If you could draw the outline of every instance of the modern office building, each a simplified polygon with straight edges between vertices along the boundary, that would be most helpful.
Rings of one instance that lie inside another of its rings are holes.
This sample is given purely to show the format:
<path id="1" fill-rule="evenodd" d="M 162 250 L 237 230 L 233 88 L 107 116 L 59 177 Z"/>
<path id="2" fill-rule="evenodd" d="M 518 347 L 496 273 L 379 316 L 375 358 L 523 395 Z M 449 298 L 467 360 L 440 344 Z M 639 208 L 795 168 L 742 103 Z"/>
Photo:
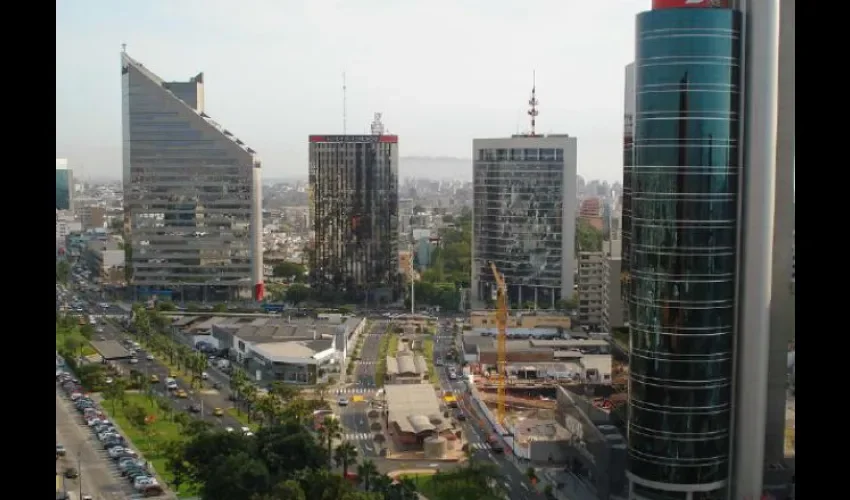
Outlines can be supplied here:
<path id="1" fill-rule="evenodd" d="M 653 10 L 638 15 L 636 30 L 634 152 L 629 182 L 630 194 L 628 225 L 629 270 L 630 380 L 628 436 L 630 499 L 759 499 L 765 490 L 773 443 L 782 438 L 770 427 L 776 418 L 773 407 L 784 395 L 785 371 L 779 370 L 781 395 L 768 375 L 778 339 L 786 334 L 777 325 L 775 274 L 781 259 L 773 248 L 785 238 L 788 197 L 789 151 L 781 148 L 776 136 L 788 139 L 789 129 L 777 128 L 783 101 L 794 97 L 780 92 L 780 2 L 752 0 L 739 2 L 678 0 L 653 0 Z"/>
<path id="2" fill-rule="evenodd" d="M 352 300 L 388 303 L 396 299 L 399 292 L 398 169 L 398 137 L 376 130 L 372 135 L 310 135 L 309 140 L 309 179 L 314 239 L 310 260 L 310 284 L 321 293 L 339 293 Z"/>
<path id="3" fill-rule="evenodd" d="M 126 54 L 122 52 L 123 128 L 123 165 L 125 230 L 129 239 L 127 266 L 131 267 L 132 285 L 139 297 L 154 294 L 192 301 L 261 300 L 264 294 L 262 268 L 261 163 L 255 151 L 205 113 L 202 72 L 188 82 L 166 82 Z"/>
<path id="4" fill-rule="evenodd" d="M 73 211 L 74 191 L 73 174 L 72 170 L 68 168 L 68 160 L 57 158 L 56 161 L 56 210 L 64 210 Z"/>
<path id="5" fill-rule="evenodd" d="M 473 238 L 471 287 L 474 300 L 479 303 L 495 299 L 496 286 L 490 266 L 491 261 L 505 277 L 510 304 L 518 308 L 530 302 L 544 308 L 554 307 L 559 300 L 572 298 L 574 288 L 575 226 L 577 207 L 576 184 L 577 154 L 577 139 L 568 135 L 517 135 L 510 138 L 478 139 L 473 140 Z"/>

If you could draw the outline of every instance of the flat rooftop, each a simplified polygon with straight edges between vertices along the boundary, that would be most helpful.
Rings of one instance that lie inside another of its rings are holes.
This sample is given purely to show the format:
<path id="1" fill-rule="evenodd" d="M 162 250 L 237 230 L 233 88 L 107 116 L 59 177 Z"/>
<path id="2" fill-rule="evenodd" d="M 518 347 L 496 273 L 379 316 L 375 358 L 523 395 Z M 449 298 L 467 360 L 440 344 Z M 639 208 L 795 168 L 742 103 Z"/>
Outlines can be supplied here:
<path id="1" fill-rule="evenodd" d="M 402 432 L 414 433 L 418 434 L 427 431 L 438 431 L 449 427 L 449 422 L 445 421 L 440 408 L 440 404 L 432 384 L 390 384 L 384 386 L 388 410 L 388 420 L 395 423 Z"/>
<path id="2" fill-rule="evenodd" d="M 317 353 L 331 348 L 333 344 L 331 339 L 326 340 L 304 341 L 272 342 L 264 343 L 253 346 L 252 350 L 257 354 L 271 361 L 276 361 L 282 358 L 299 358 L 306 359 L 311 358 Z"/>
<path id="3" fill-rule="evenodd" d="M 130 352 L 122 345 L 118 341 L 110 340 L 105 341 L 91 341 L 92 347 L 106 360 L 131 358 Z"/>

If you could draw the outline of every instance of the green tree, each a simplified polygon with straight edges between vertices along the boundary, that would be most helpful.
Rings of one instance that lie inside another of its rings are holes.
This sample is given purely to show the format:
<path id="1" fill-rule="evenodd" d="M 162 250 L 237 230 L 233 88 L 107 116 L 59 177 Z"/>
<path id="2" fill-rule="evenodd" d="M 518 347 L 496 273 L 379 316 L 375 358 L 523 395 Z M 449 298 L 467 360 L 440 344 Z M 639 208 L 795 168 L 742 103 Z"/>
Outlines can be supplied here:
<path id="1" fill-rule="evenodd" d="M 303 282 L 306 278 L 306 269 L 304 265 L 294 262 L 285 261 L 275 265 L 273 268 L 273 275 L 276 277 L 289 279 L 295 282 Z"/>
<path id="2" fill-rule="evenodd" d="M 182 441 L 169 441 L 163 449 L 163 454 L 166 460 L 165 465 L 172 477 L 171 484 L 175 492 L 179 491 L 181 485 L 189 478 L 190 470 L 190 464 L 184 459 L 184 447 Z"/>
<path id="3" fill-rule="evenodd" d="M 344 442 L 335 448 L 333 458 L 335 463 L 342 468 L 344 477 L 347 477 L 348 469 L 351 464 L 356 463 L 357 455 L 357 450 L 350 442 Z"/>
<path id="4" fill-rule="evenodd" d="M 296 283 L 288 287 L 285 295 L 287 301 L 291 302 L 295 306 L 307 300 L 311 297 L 311 289 L 302 284 Z"/>
<path id="5" fill-rule="evenodd" d="M 297 481 L 293 480 L 287 480 L 277 484 L 273 490 L 273 497 L 275 498 L 295 500 L 306 500 L 307 498 L 305 493 Z"/>
<path id="6" fill-rule="evenodd" d="M 602 250 L 603 235 L 602 231 L 594 227 L 585 219 L 579 218 L 576 223 L 575 248 L 576 255 L 580 252 L 598 252 Z"/>
<path id="7" fill-rule="evenodd" d="M 331 465 L 333 440 L 341 437 L 342 433 L 342 428 L 338 420 L 330 416 L 326 416 L 321 425 L 319 432 L 320 440 L 324 442 L 327 450 L 328 464 Z"/>
<path id="8" fill-rule="evenodd" d="M 61 259 L 56 262 L 56 282 L 64 284 L 67 284 L 70 276 L 71 271 L 71 267 L 69 262 L 65 259 Z"/>
<path id="9" fill-rule="evenodd" d="M 373 461 L 367 459 L 358 465 L 357 470 L 357 474 L 359 479 L 362 483 L 366 491 L 371 491 L 370 487 L 374 478 L 379 475 L 377 467 Z"/>

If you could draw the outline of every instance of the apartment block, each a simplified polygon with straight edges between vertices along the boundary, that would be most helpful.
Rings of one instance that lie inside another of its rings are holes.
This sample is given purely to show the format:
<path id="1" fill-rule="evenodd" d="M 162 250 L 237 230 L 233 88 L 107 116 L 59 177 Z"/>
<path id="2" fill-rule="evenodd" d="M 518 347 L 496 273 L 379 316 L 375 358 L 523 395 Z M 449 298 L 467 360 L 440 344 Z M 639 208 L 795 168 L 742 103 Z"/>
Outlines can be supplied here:
<path id="1" fill-rule="evenodd" d="M 578 260 L 578 296 L 579 300 L 578 317 L 580 324 L 598 330 L 602 328 L 605 305 L 604 293 L 607 288 L 604 271 L 606 258 L 604 252 L 580 252 Z"/>

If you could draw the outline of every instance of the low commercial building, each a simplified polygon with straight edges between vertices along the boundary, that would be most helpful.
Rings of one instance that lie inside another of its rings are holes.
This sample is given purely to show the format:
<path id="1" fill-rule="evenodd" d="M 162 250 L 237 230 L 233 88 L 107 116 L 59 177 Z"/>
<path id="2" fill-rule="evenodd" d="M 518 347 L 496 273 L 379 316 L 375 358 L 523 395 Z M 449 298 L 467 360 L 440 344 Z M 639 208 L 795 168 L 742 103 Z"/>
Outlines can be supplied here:
<path id="1" fill-rule="evenodd" d="M 428 375 L 427 362 L 423 356 L 409 349 L 407 343 L 400 343 L 399 348 L 396 354 L 392 356 L 387 356 L 387 368 L 386 373 L 391 384 L 418 384 L 423 382 L 423 376 L 426 380 Z"/>
<path id="2" fill-rule="evenodd" d="M 539 311 L 526 311 L 509 315 L 506 328 L 540 328 L 561 329 L 567 331 L 571 330 L 571 320 L 569 316 Z M 496 327 L 495 312 L 492 310 L 484 310 L 482 311 L 471 311 L 469 317 L 469 323 L 472 328 L 477 328 L 488 327 L 492 328 Z"/>
<path id="3" fill-rule="evenodd" d="M 200 341 L 206 342 L 222 350 L 227 350 L 231 361 L 242 366 L 254 380 L 261 382 L 281 381 L 286 383 L 311 384 L 333 374 L 338 374 L 345 365 L 349 351 L 356 344 L 357 338 L 365 328 L 365 318 L 339 318 L 340 322 L 325 320 L 283 318 L 265 315 L 234 315 L 230 316 L 209 316 L 181 317 L 174 322 L 174 327 L 181 336 L 193 345 Z"/>
<path id="4" fill-rule="evenodd" d="M 566 380 L 577 382 L 608 385 L 612 383 L 612 374 L 613 366 L 609 342 L 602 340 L 581 339 L 557 340 L 529 339 L 525 340 L 507 340 L 506 345 L 506 358 L 509 377 L 519 380 Z M 463 338 L 464 358 L 471 366 L 473 372 L 483 374 L 495 369 L 497 365 L 497 343 L 494 337 L 465 334 Z"/>
<path id="5" fill-rule="evenodd" d="M 430 384 L 389 384 L 384 386 L 387 409 L 387 425 L 391 432 L 396 444 L 406 449 L 421 449 L 426 438 L 452 432 L 450 419 L 444 417 L 440 410 L 440 404 L 434 389 Z"/>
<path id="6" fill-rule="evenodd" d="M 116 241 L 110 241 L 92 240 L 87 243 L 86 250 L 81 257 L 84 263 L 89 269 L 93 277 L 97 277 L 102 283 L 107 284 L 120 285 L 125 282 L 125 252 Z"/>
<path id="7" fill-rule="evenodd" d="M 563 387 L 558 387 L 556 399 L 555 421 L 565 428 L 568 435 L 562 451 L 566 464 L 566 472 L 555 477 L 558 482 L 570 482 L 576 480 L 575 476 L 580 477 L 585 486 L 591 489 L 596 498 L 603 500 L 627 497 L 628 484 L 625 474 L 627 455 L 626 442 L 622 434 L 611 422 L 610 413 L 595 406 L 593 402 Z"/>

